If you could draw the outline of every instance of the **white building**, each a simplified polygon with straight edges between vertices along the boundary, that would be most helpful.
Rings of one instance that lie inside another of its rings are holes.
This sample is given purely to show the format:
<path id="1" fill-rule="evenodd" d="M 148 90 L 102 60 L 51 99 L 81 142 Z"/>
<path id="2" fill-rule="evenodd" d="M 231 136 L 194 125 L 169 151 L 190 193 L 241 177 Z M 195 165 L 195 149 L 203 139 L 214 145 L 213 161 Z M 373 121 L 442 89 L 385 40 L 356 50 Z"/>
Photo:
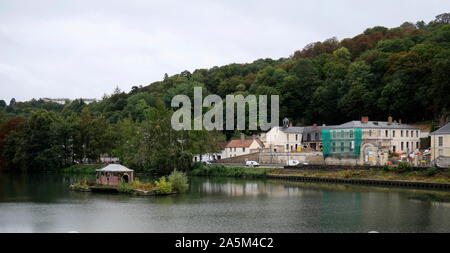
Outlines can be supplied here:
<path id="1" fill-rule="evenodd" d="M 298 148 L 302 147 L 302 139 L 304 127 L 285 126 L 281 127 L 275 127 L 271 128 L 268 132 L 262 135 L 262 140 L 266 148 L 270 148 L 271 152 L 295 152 Z"/>
<path id="2" fill-rule="evenodd" d="M 240 137 L 242 138 L 238 140 L 233 140 L 229 141 L 225 147 L 224 152 L 224 158 L 228 158 L 233 157 L 244 155 L 256 152 L 264 148 L 264 144 L 263 143 L 260 139 L 256 138 L 248 139 L 244 139 L 244 137 Z"/>

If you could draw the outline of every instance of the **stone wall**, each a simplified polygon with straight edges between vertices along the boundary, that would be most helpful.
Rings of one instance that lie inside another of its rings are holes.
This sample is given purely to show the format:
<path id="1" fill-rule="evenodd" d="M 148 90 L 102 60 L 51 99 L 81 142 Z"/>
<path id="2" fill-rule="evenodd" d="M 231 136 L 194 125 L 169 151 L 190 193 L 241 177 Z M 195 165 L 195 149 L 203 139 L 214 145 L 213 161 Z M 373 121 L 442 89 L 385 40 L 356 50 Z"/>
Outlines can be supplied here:
<path id="1" fill-rule="evenodd" d="M 239 156 L 222 159 L 215 162 L 218 163 L 238 163 L 245 164 L 245 162 L 250 160 L 259 162 L 260 164 L 281 165 L 287 165 L 287 160 L 297 160 L 300 162 L 306 162 L 310 164 L 319 165 L 324 165 L 324 160 L 321 152 L 256 152 L 250 154 Z"/>

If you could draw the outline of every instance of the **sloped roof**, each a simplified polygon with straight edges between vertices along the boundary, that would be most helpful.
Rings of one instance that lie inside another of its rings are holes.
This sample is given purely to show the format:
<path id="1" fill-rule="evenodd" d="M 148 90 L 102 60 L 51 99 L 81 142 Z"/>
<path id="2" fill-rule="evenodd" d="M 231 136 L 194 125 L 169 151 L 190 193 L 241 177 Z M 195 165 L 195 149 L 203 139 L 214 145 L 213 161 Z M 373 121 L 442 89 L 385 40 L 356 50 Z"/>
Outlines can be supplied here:
<path id="1" fill-rule="evenodd" d="M 366 123 L 364 123 L 360 121 L 351 121 L 346 123 L 332 127 L 333 128 L 337 129 L 348 128 L 369 128 L 380 129 L 378 128 L 387 129 L 412 129 L 419 130 L 419 128 L 417 127 L 405 124 L 400 124 L 396 122 L 393 122 L 389 124 L 387 121 L 369 121 Z"/>
<path id="2" fill-rule="evenodd" d="M 293 127 L 280 127 L 280 130 L 285 133 L 299 134 L 303 133 L 304 127 L 295 127 L 291 126 Z"/>
<path id="3" fill-rule="evenodd" d="M 98 169 L 95 171 L 100 172 L 130 172 L 134 171 L 122 165 L 118 164 L 111 164 L 101 169 Z"/>
<path id="4" fill-rule="evenodd" d="M 310 126 L 304 127 L 303 133 L 305 134 L 306 133 L 319 132 L 324 129 L 332 129 L 337 127 L 337 125 L 329 125 L 327 126 Z"/>
<path id="5" fill-rule="evenodd" d="M 260 146 L 263 147 L 264 147 L 264 144 L 258 139 L 250 139 L 248 140 L 243 140 L 245 141 L 237 140 L 233 140 L 229 141 L 225 147 L 228 148 L 237 148 L 246 147 L 250 147 L 253 142 L 253 141 L 257 141 Z"/>
<path id="6" fill-rule="evenodd" d="M 432 135 L 437 135 L 450 134 L 450 122 L 448 123 L 442 127 L 435 131 L 430 134 Z"/>

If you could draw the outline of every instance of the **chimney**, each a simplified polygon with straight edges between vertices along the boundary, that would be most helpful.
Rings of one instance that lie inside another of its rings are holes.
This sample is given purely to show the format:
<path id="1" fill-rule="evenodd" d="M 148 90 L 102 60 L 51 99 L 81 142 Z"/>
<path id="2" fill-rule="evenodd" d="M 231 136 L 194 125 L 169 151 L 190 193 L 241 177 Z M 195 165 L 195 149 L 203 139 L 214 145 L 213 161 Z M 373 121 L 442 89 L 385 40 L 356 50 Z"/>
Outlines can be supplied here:
<path id="1" fill-rule="evenodd" d="M 400 118 L 398 122 L 400 124 L 402 124 L 402 120 Z"/>
<path id="2" fill-rule="evenodd" d="M 392 116 L 389 116 L 388 119 L 388 125 L 391 125 L 393 123 L 393 119 Z"/>
<path id="3" fill-rule="evenodd" d="M 312 127 L 315 129 L 317 128 L 317 124 L 315 122 Z"/>
<path id="4" fill-rule="evenodd" d="M 369 117 L 367 116 L 362 116 L 361 119 L 361 123 L 368 123 L 369 119 Z"/>
<path id="5" fill-rule="evenodd" d="M 292 127 L 293 125 L 293 123 L 289 123 L 289 127 Z"/>
<path id="6" fill-rule="evenodd" d="M 240 138 L 241 142 L 244 142 L 245 140 L 245 134 L 243 133 L 242 132 Z"/>

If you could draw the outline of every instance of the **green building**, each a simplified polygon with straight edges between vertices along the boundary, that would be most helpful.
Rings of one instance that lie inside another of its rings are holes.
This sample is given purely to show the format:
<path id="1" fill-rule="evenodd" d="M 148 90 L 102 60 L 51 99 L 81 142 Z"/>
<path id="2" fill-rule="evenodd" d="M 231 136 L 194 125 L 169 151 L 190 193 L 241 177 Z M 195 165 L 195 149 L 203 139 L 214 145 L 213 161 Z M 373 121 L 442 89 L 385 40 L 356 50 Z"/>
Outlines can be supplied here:
<path id="1" fill-rule="evenodd" d="M 324 158 L 330 157 L 339 158 L 359 158 L 361 152 L 362 128 L 350 128 L 346 129 L 322 129 L 322 136 L 323 154 Z"/>

